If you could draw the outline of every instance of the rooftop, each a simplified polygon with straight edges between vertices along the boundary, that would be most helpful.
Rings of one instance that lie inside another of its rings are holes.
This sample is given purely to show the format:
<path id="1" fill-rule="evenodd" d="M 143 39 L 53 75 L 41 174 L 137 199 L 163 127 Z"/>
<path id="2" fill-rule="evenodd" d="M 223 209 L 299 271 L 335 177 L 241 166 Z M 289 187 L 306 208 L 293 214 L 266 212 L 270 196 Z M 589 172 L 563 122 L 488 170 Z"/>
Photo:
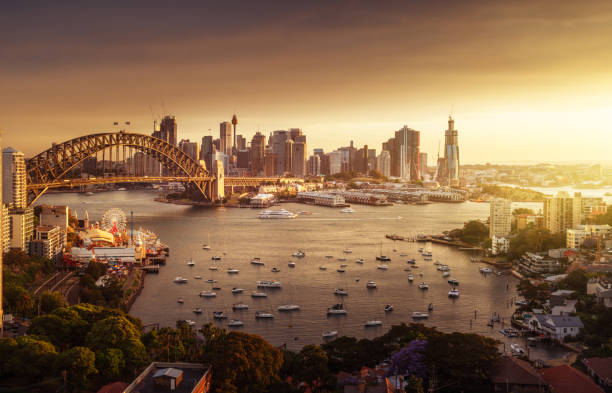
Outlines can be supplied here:
<path id="1" fill-rule="evenodd" d="M 183 372 L 182 381 L 171 393 L 192 393 L 198 384 L 207 374 L 210 375 L 209 371 L 209 367 L 200 364 L 188 363 L 166 363 L 154 362 L 149 365 L 122 393 L 157 393 L 170 392 L 170 389 L 162 389 L 154 384 L 154 377 L 161 375 L 167 375 L 171 377 L 177 373 Z"/>
<path id="2" fill-rule="evenodd" d="M 602 389 L 586 375 L 574 368 L 567 365 L 563 365 L 555 367 L 542 369 L 540 372 L 542 376 L 553 392 L 558 393 L 574 393 L 578 392 L 585 393 L 604 393 L 604 390 Z"/>
<path id="3" fill-rule="evenodd" d="M 495 367 L 491 376 L 490 379 L 493 383 L 499 384 L 503 384 L 507 383 L 521 385 L 538 385 L 543 384 L 543 380 L 535 368 L 534 368 L 526 361 L 512 357 L 503 357 Z"/>
<path id="4" fill-rule="evenodd" d="M 598 375 L 598 377 L 610 386 L 612 386 L 612 357 L 601 358 L 599 357 L 594 357 L 590 358 L 584 358 L 582 361 L 585 366 L 591 371 Z"/>

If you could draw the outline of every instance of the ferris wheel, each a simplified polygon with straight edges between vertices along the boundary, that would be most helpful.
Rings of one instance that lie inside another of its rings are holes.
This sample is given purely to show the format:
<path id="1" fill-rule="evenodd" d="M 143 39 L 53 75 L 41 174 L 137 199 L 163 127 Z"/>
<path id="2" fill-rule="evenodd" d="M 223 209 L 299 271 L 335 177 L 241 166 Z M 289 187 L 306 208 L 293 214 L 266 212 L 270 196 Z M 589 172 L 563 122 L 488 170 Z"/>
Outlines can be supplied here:
<path id="1" fill-rule="evenodd" d="M 102 229 L 111 232 L 122 232 L 126 230 L 127 226 L 127 220 L 126 215 L 121 209 L 117 208 L 113 208 L 106 211 L 105 212 L 102 219 Z"/>

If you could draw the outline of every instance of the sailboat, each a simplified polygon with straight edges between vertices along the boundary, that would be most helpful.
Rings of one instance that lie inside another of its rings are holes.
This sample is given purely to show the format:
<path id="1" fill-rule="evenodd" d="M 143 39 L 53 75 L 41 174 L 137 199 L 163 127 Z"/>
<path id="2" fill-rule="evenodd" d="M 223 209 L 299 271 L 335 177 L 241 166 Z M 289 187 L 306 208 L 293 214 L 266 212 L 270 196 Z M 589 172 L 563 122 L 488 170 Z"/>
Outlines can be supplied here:
<path id="1" fill-rule="evenodd" d="M 207 243 L 203 244 L 203 250 L 209 250 L 211 249 L 210 242 L 210 232 L 208 232 L 208 239 Z"/>
<path id="2" fill-rule="evenodd" d="M 376 260 L 381 261 L 389 262 L 392 260 L 388 256 L 382 255 L 382 241 L 380 244 L 380 252 L 378 256 L 376 256 Z"/>

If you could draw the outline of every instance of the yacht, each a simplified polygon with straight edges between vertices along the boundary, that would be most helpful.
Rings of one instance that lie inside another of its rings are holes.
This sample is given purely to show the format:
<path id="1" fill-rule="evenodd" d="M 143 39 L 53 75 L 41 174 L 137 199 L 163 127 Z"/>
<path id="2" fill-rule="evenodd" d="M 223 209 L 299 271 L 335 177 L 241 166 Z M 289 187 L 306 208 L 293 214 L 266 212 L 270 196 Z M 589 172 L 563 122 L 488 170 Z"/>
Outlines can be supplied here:
<path id="1" fill-rule="evenodd" d="M 430 256 L 425 256 L 424 259 L 426 261 L 431 261 L 432 259 L 432 257 Z"/>
<path id="2" fill-rule="evenodd" d="M 401 252 L 403 253 L 400 253 L 401 258 L 402 257 L 405 257 L 409 254 L 405 253 Z"/>
<path id="3" fill-rule="evenodd" d="M 368 320 L 370 321 L 366 321 L 364 325 L 366 327 L 377 327 L 382 325 L 382 321 L 378 320 Z"/>
<path id="4" fill-rule="evenodd" d="M 342 262 L 346 261 L 346 258 L 342 257 L 338 258 L 337 259 L 337 260 Z"/>
<path id="5" fill-rule="evenodd" d="M 366 285 L 367 289 L 368 288 L 374 289 L 377 288 L 377 284 L 373 281 L 370 280 Z"/>
<path id="6" fill-rule="evenodd" d="M 448 293 L 448 297 L 455 298 L 459 297 L 460 295 L 460 291 L 458 289 L 454 288 L 452 288 Z"/>
<path id="7" fill-rule="evenodd" d="M 219 256 L 213 256 L 212 255 L 211 260 L 215 260 L 216 261 L 221 260 L 221 257 Z"/>
<path id="8" fill-rule="evenodd" d="M 180 276 L 177 276 L 174 280 L 175 283 L 185 284 L 189 281 L 187 279 Z"/>
<path id="9" fill-rule="evenodd" d="M 325 339 L 327 339 L 335 337 L 339 334 L 338 333 L 337 331 L 325 331 L 324 333 L 323 331 L 322 337 Z"/>
<path id="10" fill-rule="evenodd" d="M 430 257 L 432 256 L 432 252 L 428 251 L 423 251 L 422 254 L 423 256 Z"/>
<path id="11" fill-rule="evenodd" d="M 416 265 L 416 260 L 414 259 L 410 259 L 406 261 L 406 263 L 414 265 L 415 263 Z"/>
<path id="12" fill-rule="evenodd" d="M 327 267 L 323 266 L 319 266 L 319 270 L 323 270 L 323 271 L 327 270 Z"/>
<path id="13" fill-rule="evenodd" d="M 382 264 L 384 265 L 377 265 L 377 269 L 382 270 L 386 270 L 388 269 L 388 265 Z"/>
<path id="14" fill-rule="evenodd" d="M 213 271 L 217 271 L 218 269 L 218 267 L 213 265 L 214 266 L 209 266 L 209 270 Z"/>
<path id="15" fill-rule="evenodd" d="M 202 247 L 203 250 L 210 250 L 211 248 L 208 244 L 204 244 Z"/>
<path id="16" fill-rule="evenodd" d="M 420 284 L 419 282 L 418 288 L 424 290 L 428 290 L 429 288 L 428 284 L 424 283 L 426 282 L 421 282 Z"/>
<path id="17" fill-rule="evenodd" d="M 296 266 L 295 262 L 291 261 L 289 261 L 288 264 L 289 267 L 294 268 Z"/>
<path id="18" fill-rule="evenodd" d="M 353 213 L 356 211 L 350 207 L 346 207 L 348 208 L 345 208 L 339 211 L 342 213 Z"/>
<path id="19" fill-rule="evenodd" d="M 422 253 L 424 250 L 422 247 L 419 247 L 418 250 L 418 252 Z"/>
<path id="20" fill-rule="evenodd" d="M 192 326 L 196 325 L 196 322 L 191 320 L 185 320 L 185 323 L 190 326 Z"/>
<path id="21" fill-rule="evenodd" d="M 214 312 L 213 313 L 213 318 L 216 319 L 227 319 L 227 316 L 221 311 L 216 311 Z"/>
<path id="22" fill-rule="evenodd" d="M 379 255 L 381 256 L 376 256 L 376 260 L 386 262 L 390 262 L 391 260 L 391 258 L 387 256 L 383 255 Z"/>
<path id="23" fill-rule="evenodd" d="M 391 305 L 387 305 L 384 307 L 384 311 L 386 312 L 390 312 L 393 311 L 393 306 Z"/>
<path id="24" fill-rule="evenodd" d="M 202 309 L 200 308 L 197 308 L 193 309 L 193 312 L 196 314 L 200 314 L 202 313 Z"/>
<path id="25" fill-rule="evenodd" d="M 446 271 L 444 271 L 442 275 L 442 277 L 446 277 L 450 276 L 450 272 Z"/>
<path id="26" fill-rule="evenodd" d="M 408 279 L 411 283 L 414 279 L 414 278 L 413 274 L 409 274 L 408 277 Z"/>
<path id="27" fill-rule="evenodd" d="M 274 315 L 272 313 L 266 312 L 257 311 L 255 316 L 257 320 L 258 319 L 273 319 L 274 317 Z"/>
<path id="28" fill-rule="evenodd" d="M 335 295 L 342 296 L 348 296 L 348 292 L 342 288 L 335 288 L 334 293 Z"/>
<path id="29" fill-rule="evenodd" d="M 352 250 L 347 248 L 348 249 L 344 249 L 343 252 L 343 253 L 350 254 L 352 253 Z"/>
<path id="30" fill-rule="evenodd" d="M 241 303 L 237 303 L 232 305 L 232 310 L 248 310 L 249 306 L 247 304 Z"/>
<path id="31" fill-rule="evenodd" d="M 455 286 L 459 285 L 459 281 L 453 278 L 452 278 L 448 280 L 448 283 L 454 286 Z"/>
<path id="32" fill-rule="evenodd" d="M 228 322 L 228 327 L 241 327 L 245 324 L 241 321 L 239 320 L 235 320 L 233 319 Z"/>
<path id="33" fill-rule="evenodd" d="M 480 273 L 485 273 L 483 274 L 492 273 L 492 269 L 491 269 L 487 267 L 482 267 L 484 268 L 480 268 Z"/>
<path id="34" fill-rule="evenodd" d="M 293 304 L 290 304 L 286 305 L 282 305 L 278 306 L 278 311 L 286 312 L 287 311 L 299 311 L 301 307 L 298 305 Z"/>
<path id="35" fill-rule="evenodd" d="M 217 281 L 218 280 L 211 279 L 207 279 L 206 282 L 209 283 L 216 283 Z"/>
<path id="36" fill-rule="evenodd" d="M 276 267 L 273 267 L 271 271 L 277 273 L 275 272 L 280 272 L 280 269 Z"/>
<path id="37" fill-rule="evenodd" d="M 346 315 L 348 310 L 344 309 L 343 303 L 338 303 L 327 309 L 327 314 L 330 315 Z"/>
<path id="38" fill-rule="evenodd" d="M 213 286 L 212 289 L 215 290 L 221 290 L 221 287 L 217 286 Z"/>
<path id="39" fill-rule="evenodd" d="M 85 193 L 86 196 L 91 196 L 96 194 L 90 191 Z"/>
<path id="40" fill-rule="evenodd" d="M 251 293 L 251 297 L 255 297 L 253 298 L 260 297 L 267 297 L 267 294 L 264 292 L 260 292 L 254 291 Z"/>
<path id="41" fill-rule="evenodd" d="M 195 263 L 191 258 L 187 263 L 188 266 L 192 267 L 196 264 Z"/>
<path id="42" fill-rule="evenodd" d="M 261 281 L 257 281 L 257 287 L 270 288 L 279 288 L 281 287 L 281 283 L 277 281 L 271 281 L 259 280 Z"/>
<path id="43" fill-rule="evenodd" d="M 299 258 L 305 257 L 306 253 L 301 250 L 298 250 L 298 251 L 292 254 L 292 256 Z"/>
<path id="44" fill-rule="evenodd" d="M 257 258 L 253 258 L 250 263 L 256 265 L 264 265 L 264 262 L 261 261 L 261 259 L 256 257 Z"/>
<path id="45" fill-rule="evenodd" d="M 182 304 L 184 303 L 184 299 L 180 297 L 177 299 L 177 303 Z"/>
<path id="46" fill-rule="evenodd" d="M 203 276 L 196 275 L 198 276 L 194 276 L 194 279 L 198 279 L 198 280 L 203 278 L 201 277 Z"/>
<path id="47" fill-rule="evenodd" d="M 229 269 L 228 267 L 227 273 L 230 274 L 238 274 L 239 272 L 239 270 L 238 269 L 234 269 L 230 267 Z"/>
<path id="48" fill-rule="evenodd" d="M 244 290 L 242 288 L 238 288 L 234 287 L 231 292 L 235 294 L 242 293 L 243 293 Z"/>
<path id="49" fill-rule="evenodd" d="M 364 263 L 364 259 L 362 258 L 360 258 L 355 261 L 355 262 L 359 264 L 363 264 Z"/>
<path id="50" fill-rule="evenodd" d="M 211 291 L 203 291 L 198 295 L 201 297 L 216 297 L 216 293 Z"/>
<path id="51" fill-rule="evenodd" d="M 337 272 L 342 273 L 346 272 L 345 271 L 345 269 L 343 268 L 339 268 L 338 267 Z"/>
<path id="52" fill-rule="evenodd" d="M 429 313 L 419 312 L 413 312 L 412 314 L 412 318 L 417 319 L 427 319 L 429 315 L 427 314 Z"/>
<path id="53" fill-rule="evenodd" d="M 281 210 L 265 210 L 260 213 L 258 217 L 261 219 L 293 219 L 297 217 L 297 215 L 288 211 L 284 209 L 279 209 Z"/>

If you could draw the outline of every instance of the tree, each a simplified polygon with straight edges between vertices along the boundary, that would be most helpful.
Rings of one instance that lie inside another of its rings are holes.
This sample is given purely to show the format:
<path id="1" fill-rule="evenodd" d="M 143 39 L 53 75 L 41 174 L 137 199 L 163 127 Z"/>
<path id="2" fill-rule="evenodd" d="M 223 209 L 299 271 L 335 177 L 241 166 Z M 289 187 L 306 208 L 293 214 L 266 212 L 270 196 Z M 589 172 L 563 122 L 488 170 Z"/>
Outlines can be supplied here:
<path id="1" fill-rule="evenodd" d="M 40 299 L 40 309 L 42 313 L 48 313 L 58 308 L 66 306 L 61 293 L 57 292 L 50 292 L 46 291 L 41 294 Z"/>
<path id="2" fill-rule="evenodd" d="M 319 346 L 311 344 L 303 347 L 294 360 L 294 374 L 295 378 L 308 384 L 312 392 L 318 392 L 326 380 L 329 374 L 327 354 Z"/>
<path id="3" fill-rule="evenodd" d="M 562 280 L 557 285 L 559 289 L 566 289 L 575 291 L 581 294 L 586 294 L 586 288 L 589 278 L 589 277 L 585 269 L 577 269 L 568 273 L 568 275 Z"/>
<path id="4" fill-rule="evenodd" d="M 423 385 L 423 380 L 413 375 L 410 375 L 406 382 L 406 393 L 424 393 L 425 391 Z"/>
<path id="5" fill-rule="evenodd" d="M 541 228 L 537 228 L 530 224 L 529 226 L 519 231 L 511 240 L 508 254 L 510 258 L 517 259 L 527 252 L 538 252 L 547 251 L 551 249 L 563 247 L 565 244 L 565 238 L 563 234 L 552 234 L 549 230 Z"/>
<path id="6" fill-rule="evenodd" d="M 89 348 L 77 346 L 63 352 L 57 357 L 55 364 L 56 368 L 66 372 L 66 377 L 68 388 L 72 391 L 82 391 L 87 385 L 91 376 L 97 373 L 97 370 L 95 366 L 95 355 Z"/>
<path id="7" fill-rule="evenodd" d="M 114 348 L 110 348 L 103 351 L 95 352 L 95 366 L 98 371 L 99 369 L 99 375 L 103 383 L 107 383 L 118 379 L 125 367 L 125 361 L 121 350 Z"/>
<path id="8" fill-rule="evenodd" d="M 472 220 L 464 224 L 461 240 L 467 243 L 474 244 L 479 244 L 489 237 L 489 230 L 488 226 L 480 221 L 476 220 Z"/>
<path id="9" fill-rule="evenodd" d="M 23 336 L 16 339 L 17 344 L 17 348 L 11 356 L 6 368 L 11 373 L 18 376 L 36 379 L 53 374 L 53 367 L 57 354 L 55 347 L 50 343 L 31 336 Z"/>
<path id="10" fill-rule="evenodd" d="M 413 340 L 405 347 L 393 355 L 391 368 L 388 373 L 390 375 L 412 375 L 420 378 L 424 378 L 426 373 L 426 367 L 424 354 L 426 349 L 427 344 L 427 340 Z"/>
<path id="11" fill-rule="evenodd" d="M 512 215 L 515 216 L 524 214 L 528 214 L 532 215 L 535 214 L 533 210 L 528 208 L 517 208 L 512 211 Z"/>
<path id="12" fill-rule="evenodd" d="M 2 376 L 9 361 L 9 360 L 18 347 L 17 341 L 12 338 L 0 338 L 0 376 Z"/>

